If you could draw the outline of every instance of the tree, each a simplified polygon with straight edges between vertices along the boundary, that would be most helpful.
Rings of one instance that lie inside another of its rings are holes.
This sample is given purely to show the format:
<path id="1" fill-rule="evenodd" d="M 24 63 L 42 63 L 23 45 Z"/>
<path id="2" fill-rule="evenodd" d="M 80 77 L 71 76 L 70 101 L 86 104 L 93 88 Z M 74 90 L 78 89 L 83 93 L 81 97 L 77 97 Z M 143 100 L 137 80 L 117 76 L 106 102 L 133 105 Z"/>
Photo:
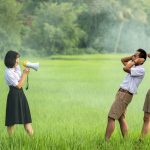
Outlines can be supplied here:
<path id="1" fill-rule="evenodd" d="M 0 36 L 0 42 L 1 56 L 4 55 L 5 51 L 9 50 L 10 49 L 16 47 L 14 48 L 19 48 L 21 43 L 20 38 L 20 32 L 21 24 L 20 13 L 21 5 L 17 2 L 14 0 L 1 0 L 0 3 Z"/>
<path id="2" fill-rule="evenodd" d="M 39 8 L 36 9 L 35 16 L 31 30 L 31 31 L 27 38 L 24 39 L 32 49 L 36 49 L 43 52 L 44 51 L 48 54 L 54 54 L 58 53 L 63 54 L 74 53 L 70 51 L 74 49 L 79 46 L 77 45 L 80 43 L 80 39 L 84 38 L 85 32 L 79 28 L 77 22 L 76 22 L 78 15 L 84 11 L 84 6 L 76 7 L 74 7 L 72 3 L 63 3 L 59 4 L 55 3 L 41 3 Z"/>
<path id="3" fill-rule="evenodd" d="M 139 1 L 135 3 L 135 1 L 133 0 L 129 1 L 131 2 L 124 1 L 123 0 L 121 5 L 120 3 L 119 10 L 117 13 L 117 19 L 119 20 L 120 24 L 120 25 L 117 38 L 114 50 L 114 53 L 117 53 L 118 47 L 120 40 L 121 35 L 124 25 L 127 21 L 132 21 L 132 20 L 136 21 L 140 23 L 146 24 L 147 22 L 147 15 L 144 9 L 142 8 L 145 8 L 141 6 L 144 6 L 140 4 L 142 4 L 141 2 L 143 1 Z"/>
<path id="4" fill-rule="evenodd" d="M 135 35 L 138 36 L 138 32 L 137 34 L 135 30 L 135 25 L 139 26 L 143 29 L 143 33 L 144 32 L 146 24 L 148 23 L 147 17 L 148 18 L 147 12 L 148 13 L 149 8 L 148 6 L 146 10 L 146 2 L 141 0 L 139 1 L 131 0 L 124 1 L 126 0 L 119 0 L 121 1 L 113 0 L 107 0 L 109 1 L 101 0 L 84 0 L 84 1 L 88 6 L 88 14 L 84 15 L 79 21 L 81 25 L 81 28 L 85 29 L 85 30 L 88 34 L 88 41 L 87 39 L 88 46 L 91 46 L 95 48 L 99 51 L 101 50 L 99 49 L 106 51 L 113 51 L 117 54 L 118 50 L 125 48 L 120 46 L 126 45 L 130 45 L 130 41 L 124 40 L 124 43 L 120 40 L 123 40 L 123 36 L 127 36 L 127 32 L 129 36 L 130 35 L 135 33 Z M 89 22 L 84 24 L 84 20 L 82 23 L 82 18 L 86 17 L 85 21 Z M 128 27 L 130 27 L 130 30 L 128 30 Z M 126 43 L 125 42 L 128 42 L 128 44 Z M 126 33 L 124 32 L 127 31 Z"/>

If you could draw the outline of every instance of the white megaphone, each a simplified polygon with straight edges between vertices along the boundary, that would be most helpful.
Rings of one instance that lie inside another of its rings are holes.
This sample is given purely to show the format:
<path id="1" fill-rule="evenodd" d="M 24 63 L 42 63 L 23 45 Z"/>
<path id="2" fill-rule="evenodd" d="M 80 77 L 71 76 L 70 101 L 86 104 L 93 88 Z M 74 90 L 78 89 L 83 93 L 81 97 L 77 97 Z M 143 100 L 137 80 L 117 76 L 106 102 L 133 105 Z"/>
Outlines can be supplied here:
<path id="1" fill-rule="evenodd" d="M 32 63 L 28 61 L 24 61 L 26 62 L 23 62 L 23 66 L 25 67 L 35 69 L 33 70 L 37 71 L 39 67 L 39 63 Z"/>

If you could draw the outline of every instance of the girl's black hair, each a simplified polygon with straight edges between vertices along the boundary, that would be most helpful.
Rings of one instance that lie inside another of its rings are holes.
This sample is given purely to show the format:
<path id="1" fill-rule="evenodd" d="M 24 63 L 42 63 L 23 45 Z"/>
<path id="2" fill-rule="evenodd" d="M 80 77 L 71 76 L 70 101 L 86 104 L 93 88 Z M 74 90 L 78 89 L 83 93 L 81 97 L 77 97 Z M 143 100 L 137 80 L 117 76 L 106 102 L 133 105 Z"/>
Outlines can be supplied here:
<path id="1" fill-rule="evenodd" d="M 15 51 L 10 50 L 10 51 L 7 52 L 5 56 L 4 63 L 7 68 L 13 68 L 14 67 L 16 63 L 16 59 L 21 56 L 19 54 L 19 53 Z"/>

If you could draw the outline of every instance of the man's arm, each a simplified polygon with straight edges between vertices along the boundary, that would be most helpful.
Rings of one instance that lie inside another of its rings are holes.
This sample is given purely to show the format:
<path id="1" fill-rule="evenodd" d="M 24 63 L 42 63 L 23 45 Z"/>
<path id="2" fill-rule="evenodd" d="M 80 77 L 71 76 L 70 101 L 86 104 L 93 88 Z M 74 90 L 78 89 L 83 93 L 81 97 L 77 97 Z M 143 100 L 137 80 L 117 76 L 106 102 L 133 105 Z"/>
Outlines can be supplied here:
<path id="1" fill-rule="evenodd" d="M 131 61 L 127 63 L 125 67 L 123 67 L 123 70 L 128 73 L 131 73 L 131 70 L 129 69 L 133 68 L 131 67 L 135 65 L 135 61 Z"/>
<path id="2" fill-rule="evenodd" d="M 121 59 L 121 61 L 125 67 L 127 65 L 128 61 L 132 60 L 133 55 L 131 56 L 125 57 Z"/>
<path id="3" fill-rule="evenodd" d="M 131 73 L 131 70 L 132 66 L 136 65 L 140 65 L 144 63 L 145 59 L 143 58 L 137 58 L 137 59 L 133 61 L 129 61 L 126 65 L 124 68 L 123 66 L 123 70 L 128 73 Z"/>

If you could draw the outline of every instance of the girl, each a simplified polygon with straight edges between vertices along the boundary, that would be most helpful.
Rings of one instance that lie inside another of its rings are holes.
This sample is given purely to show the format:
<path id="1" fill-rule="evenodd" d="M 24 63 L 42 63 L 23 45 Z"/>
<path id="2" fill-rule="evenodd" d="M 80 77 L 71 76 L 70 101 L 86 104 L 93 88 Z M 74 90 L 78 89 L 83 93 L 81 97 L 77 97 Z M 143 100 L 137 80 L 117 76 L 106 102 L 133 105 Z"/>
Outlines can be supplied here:
<path id="1" fill-rule="evenodd" d="M 9 50 L 11 51 L 8 51 L 5 57 L 4 62 L 6 67 L 5 74 L 5 78 L 6 82 L 9 87 L 9 92 L 7 98 L 6 113 L 6 117 L 5 124 L 7 127 L 7 131 L 9 135 L 12 135 L 15 125 L 16 124 L 24 124 L 24 127 L 26 131 L 29 135 L 33 135 L 33 131 L 31 123 L 32 122 L 31 118 L 30 111 L 26 97 L 23 91 L 22 87 L 26 78 L 29 73 L 29 68 L 25 68 L 22 75 L 21 76 L 21 72 L 19 64 L 19 59 L 20 55 L 17 52 L 13 51 Z"/>

